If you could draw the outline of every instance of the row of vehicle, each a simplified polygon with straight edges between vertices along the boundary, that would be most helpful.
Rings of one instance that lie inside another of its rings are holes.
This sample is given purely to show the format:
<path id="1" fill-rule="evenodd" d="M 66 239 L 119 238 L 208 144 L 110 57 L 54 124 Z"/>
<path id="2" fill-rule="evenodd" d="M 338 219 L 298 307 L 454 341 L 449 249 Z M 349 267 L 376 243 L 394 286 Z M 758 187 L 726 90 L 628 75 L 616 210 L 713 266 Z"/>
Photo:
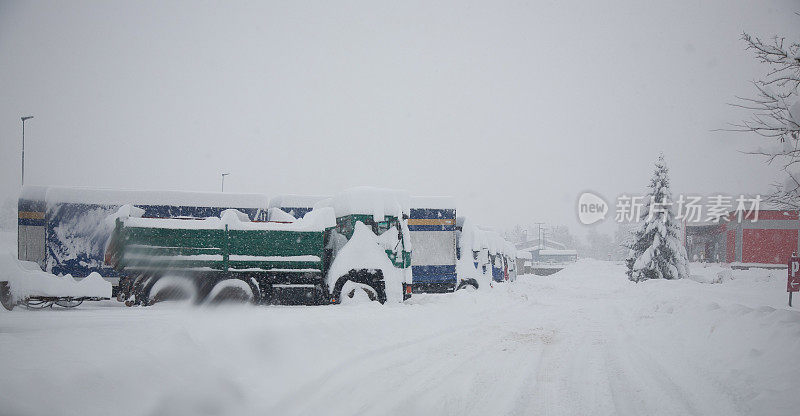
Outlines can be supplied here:
<path id="1" fill-rule="evenodd" d="M 480 228 L 457 216 L 452 197 L 412 197 L 403 192 L 364 187 L 350 189 L 331 197 L 286 195 L 267 200 L 261 195 L 113 191 L 61 188 L 25 188 L 19 202 L 19 259 L 37 262 L 44 271 L 81 277 L 97 272 L 113 284 L 116 298 L 129 304 L 145 305 L 167 299 L 182 298 L 202 302 L 238 300 L 260 303 L 329 304 L 361 295 L 380 302 L 405 299 L 419 292 L 449 292 L 466 287 L 479 288 L 515 279 L 515 248 L 491 230 Z"/>

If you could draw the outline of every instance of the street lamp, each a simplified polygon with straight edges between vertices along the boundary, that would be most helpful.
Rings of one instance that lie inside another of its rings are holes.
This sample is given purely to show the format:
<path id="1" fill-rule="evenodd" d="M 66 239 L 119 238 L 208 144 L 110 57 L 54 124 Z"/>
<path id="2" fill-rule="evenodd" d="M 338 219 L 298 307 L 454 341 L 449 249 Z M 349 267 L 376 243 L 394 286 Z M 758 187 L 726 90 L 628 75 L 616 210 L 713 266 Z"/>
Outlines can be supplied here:
<path id="1" fill-rule="evenodd" d="M 222 178 L 222 181 L 221 192 L 224 192 L 224 183 L 225 177 L 229 175 L 231 173 L 223 173 L 221 174 Z"/>
<path id="2" fill-rule="evenodd" d="M 25 133 L 25 122 L 26 120 L 34 118 L 33 116 L 23 116 L 22 118 L 21 116 L 22 126 L 22 161 L 21 182 L 24 187 L 24 163 L 25 143 L 24 135 Z"/>

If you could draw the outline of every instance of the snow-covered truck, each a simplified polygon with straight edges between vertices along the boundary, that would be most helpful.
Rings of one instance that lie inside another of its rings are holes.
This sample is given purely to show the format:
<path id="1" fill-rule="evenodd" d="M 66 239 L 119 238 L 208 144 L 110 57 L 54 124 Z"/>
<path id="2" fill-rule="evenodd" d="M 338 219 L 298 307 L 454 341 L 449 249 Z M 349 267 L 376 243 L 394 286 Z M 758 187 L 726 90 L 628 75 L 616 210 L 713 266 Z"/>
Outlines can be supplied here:
<path id="1" fill-rule="evenodd" d="M 137 212 L 118 218 L 105 258 L 122 276 L 118 299 L 133 304 L 148 305 L 162 300 L 179 299 L 214 303 L 231 299 L 256 303 L 287 303 L 318 304 L 338 303 L 360 294 L 380 302 L 404 300 L 411 296 L 410 273 L 411 254 L 407 217 L 407 197 L 393 191 L 369 188 L 356 188 L 319 203 L 301 219 L 293 222 L 254 222 L 236 210 L 224 211 L 220 217 L 199 220 L 140 218 Z"/>
<path id="2" fill-rule="evenodd" d="M 473 276 L 464 276 L 457 273 L 457 254 L 456 206 L 455 201 L 449 197 L 412 197 L 411 202 L 410 216 L 408 222 L 412 244 L 415 248 L 411 262 L 414 292 L 428 292 L 437 293 L 450 292 L 469 286 L 478 288 L 479 284 Z"/>
<path id="3" fill-rule="evenodd" d="M 513 282 L 517 280 L 516 279 L 518 274 L 517 267 L 517 252 L 516 248 L 514 244 L 504 239 L 503 260 L 505 264 L 505 272 L 506 280 Z"/>
<path id="4" fill-rule="evenodd" d="M 473 277 L 480 283 L 485 283 L 488 287 L 490 282 L 516 281 L 516 266 L 515 262 L 516 250 L 513 244 L 503 239 L 501 235 L 490 228 L 486 228 L 475 225 L 469 220 L 460 216 L 457 220 L 457 231 L 459 246 L 458 274 L 460 279 L 464 279 L 468 277 Z"/>
<path id="5" fill-rule="evenodd" d="M 116 286 L 118 278 L 116 271 L 104 264 L 103 259 L 105 248 L 114 226 L 113 214 L 123 205 L 132 205 L 144 210 L 142 216 L 156 218 L 201 218 L 217 216 L 226 209 L 236 209 L 247 214 L 253 220 L 266 220 L 267 196 L 257 194 L 208 193 L 177 191 L 150 191 L 95 189 L 89 188 L 31 186 L 25 185 L 18 201 L 18 260 L 36 262 L 42 270 L 57 275 L 71 275 L 76 278 L 83 278 L 95 272 Z"/>

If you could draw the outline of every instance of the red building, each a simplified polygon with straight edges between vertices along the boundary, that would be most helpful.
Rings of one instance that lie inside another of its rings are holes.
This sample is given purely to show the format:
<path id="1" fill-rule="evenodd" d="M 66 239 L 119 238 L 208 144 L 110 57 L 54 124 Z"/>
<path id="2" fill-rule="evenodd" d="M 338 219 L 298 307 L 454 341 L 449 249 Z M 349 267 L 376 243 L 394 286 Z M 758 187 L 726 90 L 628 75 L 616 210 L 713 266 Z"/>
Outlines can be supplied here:
<path id="1" fill-rule="evenodd" d="M 800 251 L 800 219 L 797 211 L 777 210 L 761 210 L 756 213 L 742 213 L 740 220 L 738 212 L 731 212 L 726 219 L 717 224 L 686 225 L 686 246 L 691 261 L 705 261 L 730 263 L 734 267 L 765 266 L 785 266 L 792 253 Z"/>

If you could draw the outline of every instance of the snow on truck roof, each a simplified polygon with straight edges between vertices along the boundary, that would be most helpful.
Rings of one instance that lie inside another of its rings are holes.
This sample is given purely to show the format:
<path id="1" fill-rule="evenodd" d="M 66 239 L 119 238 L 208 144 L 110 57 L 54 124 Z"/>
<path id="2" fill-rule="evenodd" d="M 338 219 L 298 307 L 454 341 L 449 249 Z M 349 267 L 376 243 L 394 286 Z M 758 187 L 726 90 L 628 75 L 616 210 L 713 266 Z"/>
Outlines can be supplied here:
<path id="1" fill-rule="evenodd" d="M 126 205 L 120 208 L 116 216 L 123 218 L 126 227 L 143 228 L 188 229 L 223 229 L 227 227 L 234 230 L 264 230 L 287 231 L 319 231 L 336 226 L 336 218 L 332 209 L 327 207 L 313 210 L 308 213 L 302 218 L 290 223 L 268 222 L 251 222 L 246 214 L 234 209 L 227 209 L 218 217 L 212 217 L 201 219 L 179 219 L 143 218 L 132 215 L 126 210 L 130 206 Z"/>
<path id="2" fill-rule="evenodd" d="M 320 201 L 314 206 L 314 210 L 324 207 L 332 207 L 337 217 L 359 214 L 364 215 L 372 215 L 375 221 L 382 221 L 386 215 L 400 217 L 404 214 L 410 216 L 410 197 L 407 192 L 375 187 L 354 187 L 341 192 L 330 198 Z"/>
<path id="3" fill-rule="evenodd" d="M 27 186 L 23 191 L 23 196 L 32 195 L 41 197 L 44 188 L 44 200 L 48 203 L 75 203 L 109 205 L 122 205 L 126 204 L 143 205 L 200 206 L 211 207 L 266 208 L 269 201 L 265 195 L 206 192 L 122 190 L 74 187 L 39 187 L 27 190 Z"/>
<path id="4" fill-rule="evenodd" d="M 282 194 L 270 198 L 269 204 L 269 208 L 295 208 L 306 207 L 310 208 L 321 201 L 330 198 L 330 196 L 309 195 L 289 194 Z"/>
<path id="5" fill-rule="evenodd" d="M 462 241 L 474 251 L 479 251 L 485 249 L 490 253 L 494 254 L 505 253 L 509 255 L 515 252 L 507 252 L 511 247 L 510 243 L 503 239 L 499 233 L 491 229 L 475 225 L 468 219 L 464 219 L 462 230 Z"/>
<path id="6" fill-rule="evenodd" d="M 24 185 L 19 196 L 19 199 L 31 200 L 36 201 L 44 201 L 47 192 L 48 186 Z"/>
<path id="7" fill-rule="evenodd" d="M 411 208 L 416 209 L 456 209 L 456 203 L 454 198 L 447 196 L 412 196 L 410 200 Z"/>

